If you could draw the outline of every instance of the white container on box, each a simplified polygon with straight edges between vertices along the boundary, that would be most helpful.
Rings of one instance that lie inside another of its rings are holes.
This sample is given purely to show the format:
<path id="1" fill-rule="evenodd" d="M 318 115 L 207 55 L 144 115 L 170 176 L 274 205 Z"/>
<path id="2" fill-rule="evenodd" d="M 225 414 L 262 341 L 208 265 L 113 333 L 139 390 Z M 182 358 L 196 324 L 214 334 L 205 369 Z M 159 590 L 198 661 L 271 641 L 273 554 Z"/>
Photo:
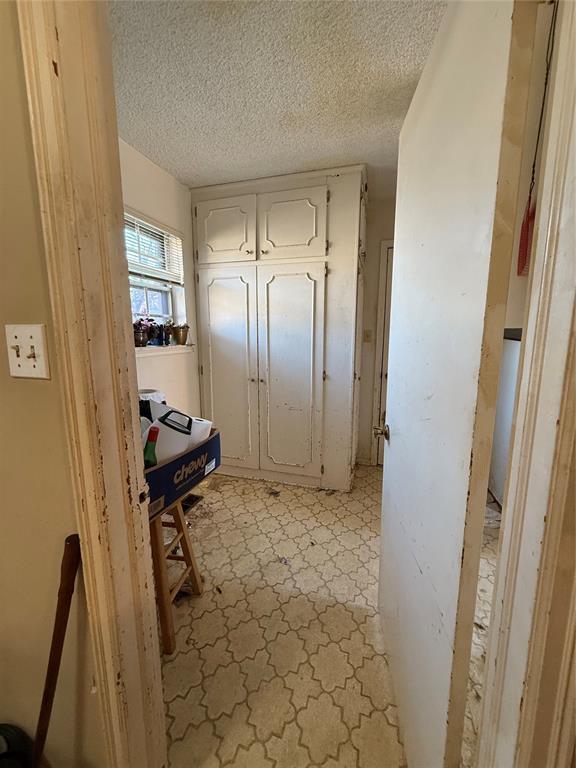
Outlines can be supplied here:
<path id="1" fill-rule="evenodd" d="M 208 438 L 210 434 L 212 426 L 212 422 L 198 417 L 192 417 L 192 423 L 189 448 L 193 448 Z"/>

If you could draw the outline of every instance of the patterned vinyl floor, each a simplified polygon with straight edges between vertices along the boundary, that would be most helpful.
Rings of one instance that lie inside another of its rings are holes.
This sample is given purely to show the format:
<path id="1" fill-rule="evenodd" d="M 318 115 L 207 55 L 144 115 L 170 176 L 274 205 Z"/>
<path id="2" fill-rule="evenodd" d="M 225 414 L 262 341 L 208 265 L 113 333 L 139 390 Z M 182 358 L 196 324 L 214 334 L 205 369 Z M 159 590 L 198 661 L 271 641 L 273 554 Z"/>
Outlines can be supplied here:
<path id="1" fill-rule="evenodd" d="M 205 587 L 204 596 L 184 598 L 176 605 L 177 650 L 164 660 L 163 671 L 171 768 L 375 768 L 400 768 L 404 763 L 389 675 L 376 611 L 382 470 L 360 467 L 352 493 L 333 492 L 215 475 L 199 488 L 205 498 L 187 516 Z"/>
<path id="2" fill-rule="evenodd" d="M 177 648 L 173 655 L 164 657 L 163 669 L 170 767 L 178 768 L 404 768 L 405 763 L 383 642 L 376 611 L 382 471 L 376 468 L 359 468 L 351 494 L 214 475 L 197 489 L 205 498 L 187 515 L 192 539 L 206 588 L 202 597 L 183 597 L 176 603 Z M 475 744 L 500 515 L 488 507 L 481 567 L 462 763 L 468 767 Z"/>
<path id="3" fill-rule="evenodd" d="M 497 561 L 501 516 L 500 508 L 496 501 L 489 501 L 486 508 L 476 605 L 474 623 L 466 710 L 462 751 L 462 764 L 464 768 L 472 766 L 477 739 L 477 735 L 480 719 L 486 655 L 489 624 Z"/>

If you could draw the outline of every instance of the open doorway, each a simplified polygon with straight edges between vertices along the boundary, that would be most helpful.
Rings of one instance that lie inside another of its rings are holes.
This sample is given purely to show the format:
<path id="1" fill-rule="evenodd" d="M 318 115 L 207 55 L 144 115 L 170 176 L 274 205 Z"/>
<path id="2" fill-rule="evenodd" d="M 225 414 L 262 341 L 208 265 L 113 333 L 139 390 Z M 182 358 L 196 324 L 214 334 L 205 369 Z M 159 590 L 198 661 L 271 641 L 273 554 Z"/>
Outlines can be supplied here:
<path id="1" fill-rule="evenodd" d="M 147 675 L 150 668 L 154 671 L 154 665 L 149 663 L 150 651 L 156 650 L 154 642 L 150 642 L 151 637 L 155 636 L 151 624 L 149 613 L 142 617 L 142 613 L 135 611 L 136 616 L 132 616 L 132 608 L 133 608 L 131 597 L 133 598 L 135 592 L 139 597 L 147 588 L 150 591 L 150 574 L 146 573 L 145 568 L 142 576 L 142 570 L 139 570 L 136 560 L 141 559 L 145 565 L 147 561 L 141 546 L 143 542 L 145 545 L 147 542 L 146 537 L 141 535 L 143 533 L 140 531 L 137 537 L 138 540 L 134 547 L 134 533 L 139 531 L 134 527 L 131 531 L 129 528 L 127 531 L 122 527 L 127 519 L 133 523 L 132 519 L 140 511 L 136 502 L 123 505 L 124 515 L 102 515 L 98 517 L 98 520 L 102 520 L 102 530 L 104 533 L 110 533 L 109 525 L 115 524 L 114 532 L 117 535 L 113 540 L 113 547 L 111 547 L 110 561 L 103 560 L 104 565 L 107 565 L 111 562 L 115 567 L 110 569 L 111 575 L 118 579 L 121 589 L 113 589 L 112 587 L 107 594 L 98 594 L 95 585 L 98 587 L 100 584 L 98 579 L 98 572 L 96 572 L 96 577 L 93 582 L 89 582 L 89 589 L 92 590 L 91 594 L 93 599 L 96 591 L 96 597 L 100 598 L 93 601 L 96 609 L 105 605 L 105 598 L 109 596 L 115 598 L 119 595 L 125 599 L 125 605 L 129 610 L 126 612 L 132 622 L 133 618 L 134 623 L 119 628 L 125 630 L 128 627 L 128 643 L 125 636 L 123 636 L 122 632 L 118 632 L 121 641 L 124 644 L 121 649 L 124 650 L 124 653 L 118 654 L 118 659 L 115 657 L 110 661 L 108 657 L 101 661 L 103 668 L 99 675 L 99 680 L 105 679 L 112 684 L 110 691 L 107 691 L 107 696 L 103 694 L 103 702 L 107 703 L 113 701 L 118 702 L 121 696 L 125 695 L 123 691 L 114 694 L 116 688 L 122 688 L 122 686 L 117 685 L 117 681 L 122 680 L 121 670 L 122 670 L 122 658 L 133 658 L 135 660 L 134 666 L 130 669 L 133 676 L 131 679 L 127 677 L 125 683 L 129 684 L 137 678 L 139 681 L 143 670 L 146 670 Z M 156 719 L 156 729 L 154 730 L 154 718 L 150 715 L 159 713 L 151 711 L 154 709 L 151 707 L 146 711 L 145 703 L 153 699 L 154 706 L 158 704 L 159 699 L 151 694 L 157 694 L 157 685 L 154 684 L 154 680 L 148 681 L 150 683 L 145 690 L 134 690 L 138 687 L 134 686 L 131 691 L 129 690 L 127 695 L 130 701 L 136 702 L 143 706 L 142 710 L 135 710 L 131 714 L 132 724 L 135 729 L 131 742 L 128 735 L 131 747 L 137 751 L 133 753 L 128 750 L 124 754 L 120 748 L 110 762 L 115 765 L 126 765 L 128 762 L 126 759 L 123 760 L 125 754 L 132 754 L 137 756 L 131 762 L 142 765 L 152 764 L 153 757 L 158 757 L 160 761 L 161 745 L 158 740 L 154 748 L 154 743 L 150 745 L 151 749 L 149 751 L 145 747 L 148 746 L 148 741 L 154 742 L 157 739 L 157 726 L 159 721 Z M 116 301 L 118 301 L 118 296 L 121 294 L 121 288 L 124 287 L 127 288 L 127 277 L 119 268 L 111 269 L 104 261 L 112 250 L 104 238 L 99 240 L 98 234 L 101 235 L 101 230 L 95 226 L 96 234 L 93 233 L 93 238 L 90 238 L 90 242 L 102 244 L 101 250 L 104 256 L 102 257 L 102 273 L 104 277 L 105 294 L 106 298 L 109 299 L 116 310 Z M 365 735 L 368 743 L 374 744 L 376 740 L 378 747 L 382 747 L 378 740 L 382 736 L 382 717 L 392 727 L 391 721 L 394 720 L 395 712 L 390 702 L 387 698 L 383 700 L 377 712 L 372 711 L 369 716 L 365 713 L 360 712 L 359 710 L 352 711 L 350 717 L 359 718 L 361 725 L 357 727 L 360 729 L 364 725 L 367 729 Z M 120 347 L 122 348 L 122 354 L 125 351 L 120 336 L 123 338 L 122 334 L 125 328 L 122 322 L 123 317 L 119 308 L 113 318 L 108 318 L 106 314 L 106 321 L 111 320 L 110 325 L 114 325 L 112 320 L 116 321 L 122 330 L 122 333 L 118 333 L 116 328 L 116 336 L 112 332 L 110 338 L 106 343 L 109 345 L 100 350 L 100 356 L 94 355 L 94 360 L 97 356 L 99 362 L 102 363 L 95 371 L 97 383 L 102 383 L 103 378 L 98 379 L 98 374 L 101 374 L 104 369 L 106 369 L 106 363 L 108 363 L 108 368 L 111 360 L 116 363 L 118 360 L 123 367 L 125 363 L 124 357 L 120 355 L 114 343 L 120 339 Z M 120 401 L 118 390 L 121 389 L 124 397 L 124 406 L 131 396 L 127 393 L 131 385 L 133 388 L 135 384 L 133 367 L 128 362 L 127 368 L 122 368 L 121 373 L 127 370 L 130 375 L 126 375 L 121 379 L 122 382 L 121 388 L 110 378 L 105 380 L 107 386 L 97 389 L 99 400 L 98 402 L 105 406 L 104 397 L 112 391 L 116 403 Z M 326 737 L 322 730 L 318 728 L 319 723 L 322 723 L 327 718 L 316 717 L 313 711 L 309 718 L 314 723 L 311 728 L 309 725 L 308 730 L 310 732 L 310 743 L 309 746 L 305 746 L 309 753 L 313 750 L 315 755 L 319 756 L 322 745 L 318 746 L 318 740 L 322 741 Z M 134 445 L 134 436 L 132 430 L 127 427 L 125 422 L 120 425 L 121 420 L 119 416 L 113 426 L 116 427 L 116 431 L 110 430 L 107 433 L 109 437 L 112 433 L 118 439 L 110 441 L 120 449 L 125 443 L 121 437 L 126 437 L 128 434 L 132 449 Z M 95 23 L 92 26 L 88 25 L 83 30 L 84 36 L 82 38 L 84 42 L 83 51 L 89 50 L 93 52 L 101 49 L 96 44 L 98 36 L 96 33 L 95 39 L 90 39 L 90 30 L 101 29 L 102 27 Z M 91 280 L 89 271 L 91 264 L 86 264 L 86 259 L 83 256 L 82 267 L 84 271 L 85 282 L 78 280 L 78 286 L 82 285 L 83 288 L 89 287 L 93 289 L 100 286 L 98 279 Z M 330 655 L 328 659 L 325 658 L 321 666 L 325 669 L 329 668 L 328 681 L 332 673 L 336 674 L 336 669 L 342 673 L 342 667 L 345 671 L 343 674 L 344 679 L 348 680 L 347 666 L 333 663 L 334 659 Z M 330 681 L 326 685 L 326 690 L 322 691 L 321 695 L 308 697 L 316 708 L 319 701 L 323 705 L 327 702 L 327 699 L 337 695 L 337 692 L 342 686 L 335 685 L 336 694 L 329 690 Z M 108 220 L 116 222 L 117 226 L 112 228 L 114 229 L 114 237 L 120 234 L 120 205 L 119 205 L 118 189 L 115 190 L 116 198 L 115 198 L 116 209 L 109 211 L 106 209 L 110 216 Z M 248 748 L 254 753 L 250 757 L 256 756 L 258 759 L 261 758 L 260 762 L 266 764 L 266 761 L 270 762 L 270 758 L 268 758 L 268 745 L 264 747 L 264 755 L 261 744 L 252 742 Z M 207 740 L 210 741 L 210 737 L 214 737 L 212 741 L 218 741 L 218 749 L 223 746 L 224 743 L 221 737 L 219 741 L 217 733 L 214 738 L 215 728 L 211 722 L 206 723 L 203 731 L 203 735 Z M 383 653 L 375 653 L 374 656 L 366 656 L 363 653 L 359 654 L 363 658 L 359 659 L 356 655 L 356 663 L 362 667 L 370 667 L 370 664 L 375 657 L 382 664 Z M 355 517 L 359 517 L 360 512 L 357 505 L 351 509 L 346 509 L 346 526 L 349 527 L 357 525 Z M 73 254 L 73 258 L 70 258 L 68 264 L 75 275 L 74 270 L 79 270 L 78 252 L 73 248 L 63 249 L 68 254 Z M 111 748 L 110 752 L 114 752 L 114 747 L 118 741 L 121 743 L 122 736 L 126 736 L 126 733 L 129 730 L 127 722 L 122 721 L 118 727 L 120 733 L 120 738 L 116 740 L 110 739 Z M 131 479 L 130 473 L 128 476 L 128 492 L 124 488 L 125 496 L 132 495 L 132 499 L 138 498 L 138 491 L 141 491 Z M 125 541 L 133 546 L 123 548 L 122 554 L 128 554 L 128 561 L 133 567 L 133 570 L 127 569 L 126 566 L 120 562 L 118 557 L 118 549 L 121 549 Z M 47 59 L 43 52 L 42 61 L 48 64 L 47 71 L 54 72 L 54 76 L 58 78 L 58 62 L 55 59 Z M 98 115 L 107 114 L 107 109 L 94 110 L 89 100 L 81 100 L 83 104 L 88 102 L 89 107 L 92 107 L 93 111 L 91 115 L 95 124 L 101 124 L 98 122 Z M 69 40 L 65 33 L 70 31 L 70 28 L 64 24 L 59 33 L 62 41 L 62 45 L 65 50 L 67 47 L 66 40 Z M 236 754 L 237 758 L 240 753 L 242 757 L 246 757 L 246 744 L 241 743 L 242 737 L 234 742 L 239 748 Z M 338 535 L 338 538 L 342 535 L 342 530 L 340 526 L 343 524 L 342 520 L 329 520 L 330 525 L 333 526 Z M 115 156 L 114 161 L 106 164 L 106 168 L 112 168 L 111 177 L 117 180 L 117 169 L 114 164 L 117 164 Z M 110 273 L 119 276 L 119 281 L 114 290 L 110 290 Z M 110 625 L 117 629 L 114 622 L 118 622 L 118 616 L 116 616 L 111 608 L 110 613 L 105 615 L 110 618 Z M 114 648 L 113 643 L 106 643 L 100 636 L 98 648 L 104 649 L 106 651 L 112 646 Z M 99 536 L 94 535 L 90 538 L 90 532 L 88 532 L 87 544 L 96 546 L 96 542 L 100 541 Z M 97 184 L 82 185 L 78 183 L 76 186 L 78 190 L 89 188 L 90 192 L 94 188 L 100 189 Z M 70 317 L 73 317 L 76 322 L 79 318 L 78 327 L 83 328 L 81 313 L 79 311 L 75 315 L 72 311 Z M 284 635 L 293 637 L 290 633 L 293 630 L 281 631 L 277 633 L 277 639 L 285 640 Z M 329 499 L 337 494 L 330 492 L 332 489 L 322 489 L 316 493 L 324 493 L 327 499 Z M 119 677 L 109 674 L 114 668 L 114 661 L 118 661 L 118 666 L 120 666 Z M 239 523 L 243 525 L 250 525 L 250 521 L 242 520 L 238 521 L 234 513 L 232 516 L 234 518 L 232 522 L 236 527 Z M 354 733 L 351 733 L 351 742 L 359 752 L 360 748 L 355 744 L 360 742 L 359 734 L 356 733 L 356 742 L 354 738 Z M 355 630 L 350 629 L 350 636 L 346 640 L 353 642 L 361 639 L 355 634 Z M 97 176 L 99 166 L 94 161 L 88 170 Z M 300 495 L 304 497 L 311 492 L 309 488 L 302 488 L 302 486 L 294 486 L 295 488 L 300 488 Z M 60 69 L 60 72 L 63 74 L 63 80 L 66 82 L 68 77 L 70 77 L 70 69 Z M 320 644 L 316 652 L 319 655 L 324 652 L 321 648 L 330 647 L 332 645 L 327 641 L 325 645 Z M 87 82 L 93 83 L 87 76 L 82 80 L 79 85 L 76 83 L 77 87 L 82 90 L 82 82 L 85 88 Z M 90 322 L 94 322 L 96 312 L 90 312 L 90 307 L 88 307 L 87 315 Z M 218 689 L 212 689 L 212 696 L 216 695 L 216 701 L 211 700 L 214 707 L 220 706 L 217 700 Z M 344 625 L 341 616 L 336 623 L 336 631 L 341 631 Z M 81 470 L 89 464 L 88 457 L 84 456 L 84 461 L 78 462 Z M 173 673 L 177 681 L 182 679 L 181 670 L 178 669 Z M 365 673 L 365 679 L 366 690 L 369 689 L 371 678 Z M 316 551 L 315 548 L 317 543 L 315 540 L 309 541 L 309 549 Z M 354 666 L 352 661 L 352 650 L 347 651 L 349 660 L 347 662 L 350 666 Z M 208 751 L 206 756 L 209 761 L 213 755 L 214 744 Z M 219 634 L 220 630 L 216 629 L 215 632 L 211 632 L 209 627 L 209 632 L 211 641 L 215 636 Z M 42 29 L 40 24 L 36 28 L 36 34 L 42 39 Z M 59 86 L 59 81 L 51 80 L 53 89 L 57 91 Z M 91 339 L 80 336 L 78 338 L 83 339 L 89 350 Z M 110 716 L 110 712 L 108 711 L 107 727 L 112 727 L 111 722 L 113 721 L 113 717 Z M 109 142 L 107 145 L 104 141 L 97 147 L 101 150 L 113 143 Z M 238 603 L 241 603 L 243 598 L 230 605 L 229 608 L 233 609 L 238 607 Z M 90 382 L 83 388 L 81 393 L 90 392 Z M 297 692 L 306 693 L 303 685 L 298 685 Z M 270 718 L 268 718 L 268 712 L 265 712 L 263 722 L 268 720 L 268 727 L 270 726 Z M 72 392 L 71 403 L 74 405 L 81 399 L 78 396 L 75 401 Z M 28 62 L 34 62 L 34 57 L 30 55 L 30 49 L 28 49 Z M 280 748 L 281 746 L 277 742 L 279 738 L 274 732 L 270 738 L 274 737 L 277 740 L 274 742 Z M 360 572 L 363 565 L 351 570 L 351 575 L 357 571 Z M 85 148 L 87 154 L 93 161 L 94 157 L 90 154 L 90 147 Z M 231 718 L 227 712 L 222 712 L 222 719 Z M 50 25 L 50 33 L 54 37 L 55 25 Z M 206 646 L 214 651 L 215 643 L 208 643 Z M 215 589 L 216 595 L 212 595 L 212 598 L 216 601 L 218 598 L 216 596 L 222 594 Z M 372 694 L 376 697 L 381 693 L 380 687 Z M 142 743 L 139 749 L 137 744 L 133 743 L 138 741 L 139 738 L 142 737 Z M 76 160 L 75 169 L 82 165 L 78 160 L 78 157 L 74 158 Z M 357 552 L 363 547 L 363 543 L 353 548 Z M 95 263 L 100 263 L 97 250 L 95 254 Z M 299 522 L 293 513 L 293 517 L 296 519 L 289 522 L 288 525 Z M 369 521 L 364 527 L 360 526 L 363 530 L 370 529 Z M 59 105 L 58 99 L 52 99 L 51 104 Z M 106 219 L 105 216 L 101 216 L 96 223 L 101 226 L 101 219 Z M 277 760 L 277 762 L 287 756 L 281 753 Z M 76 347 L 76 352 L 82 352 L 81 344 Z M 116 262 L 113 261 L 113 267 L 120 267 L 117 259 Z M 71 323 L 71 331 L 74 333 L 76 325 Z M 210 610 L 205 611 L 208 616 L 216 612 Z M 369 754 L 369 758 L 373 763 L 374 753 Z M 69 217 L 70 221 L 76 222 L 76 219 L 72 215 Z M 122 410 L 122 414 L 129 413 L 129 408 Z M 231 726 L 231 730 L 234 730 L 234 723 L 228 723 L 228 720 L 225 721 Z M 269 483 L 265 480 L 256 482 L 261 482 L 269 487 Z M 256 726 L 251 721 L 250 726 L 252 729 L 256 729 Z M 327 611 L 319 615 L 320 624 L 322 624 L 321 618 Z M 324 742 L 325 747 L 326 741 L 332 742 L 332 735 Z M 110 600 L 111 605 L 117 605 L 114 599 Z M 316 669 L 316 676 L 313 675 L 312 679 L 318 682 Z M 40 135 L 43 128 L 35 128 Z M 280 613 L 285 617 L 287 613 L 282 609 Z M 253 657 L 249 657 L 253 662 L 257 655 L 257 651 Z M 69 115 L 75 114 L 74 110 L 67 111 Z M 347 699 L 342 706 L 342 710 L 347 702 L 353 699 Z M 89 558 L 89 565 L 93 564 L 93 558 Z M 184 697 L 176 695 L 174 699 L 182 699 Z M 199 739 L 195 742 L 195 747 L 202 741 Z M 60 147 L 67 145 L 65 141 L 61 142 Z M 57 250 L 52 242 L 52 252 Z M 292 724 L 293 721 L 288 719 L 287 726 Z M 83 376 L 84 368 L 88 369 L 85 365 L 80 372 Z M 267 680 L 260 680 L 262 687 Z M 205 701 L 203 706 L 208 707 L 208 700 Z M 366 726 L 366 718 L 372 722 Z M 84 206 L 86 210 L 91 210 L 89 205 Z M 148 657 L 142 652 L 145 647 Z M 361 686 L 361 695 L 366 695 Z M 144 495 L 140 495 L 140 503 L 144 498 Z M 121 575 L 124 574 L 126 577 L 122 582 Z M 118 305 L 121 308 L 122 300 L 119 300 Z M 97 333 L 95 336 L 99 343 L 100 340 Z M 279 562 L 279 565 L 286 566 L 286 563 Z M 272 611 L 272 614 L 267 615 L 273 616 L 277 609 Z M 54 40 L 50 38 L 50 44 L 54 44 Z M 45 210 L 51 211 L 49 206 L 46 206 Z M 298 510 L 302 514 L 306 513 L 302 509 Z M 390 753 L 389 745 L 384 745 Z M 394 754 L 397 754 L 397 745 L 396 744 Z M 139 756 L 142 758 L 140 763 L 137 762 Z M 276 614 L 276 619 L 280 619 L 280 615 Z M 194 648 L 200 654 L 200 648 Z M 71 98 L 70 103 L 77 103 Z M 97 181 L 102 181 L 102 177 L 97 178 Z M 302 503 L 302 499 L 299 500 L 305 508 L 306 504 Z M 259 548 L 252 548 L 258 553 Z M 59 224 L 59 220 L 55 217 L 56 223 Z M 216 493 L 218 488 L 211 489 Z M 277 702 L 277 697 L 273 699 L 274 703 Z M 148 735 L 148 741 L 145 741 L 146 734 Z M 228 701 L 224 702 L 225 706 L 228 706 Z M 122 616 L 122 620 L 126 621 L 125 616 Z M 366 486 L 369 487 L 370 483 L 367 481 Z M 120 541 L 118 540 L 118 533 L 120 533 Z M 136 557 L 137 555 L 144 555 L 140 558 Z M 209 657 L 212 651 L 207 651 Z M 247 673 L 241 673 L 247 678 Z M 93 21 L 102 21 L 98 19 L 93 19 Z M 105 151 L 102 154 L 108 157 Z M 102 569 L 104 573 L 108 572 L 105 569 Z M 285 659 L 290 655 L 281 657 Z M 66 20 L 66 14 L 64 14 L 64 20 Z M 97 291 L 94 291 L 94 295 L 97 295 Z M 119 462 L 119 466 L 125 466 Z M 274 493 L 268 495 L 274 497 Z M 223 511 L 223 515 L 226 515 L 226 511 Z M 360 534 L 360 538 L 366 538 Z M 142 629 L 142 624 L 144 631 L 138 632 Z M 210 659 L 204 659 L 204 663 Z M 254 731 L 249 729 L 252 735 Z M 261 608 L 257 605 L 256 610 Z M 69 292 L 75 296 L 73 291 Z M 92 408 L 92 403 L 90 402 L 90 408 Z M 278 489 L 272 487 L 273 491 Z M 131 651 L 132 653 L 126 653 L 126 651 Z M 44 185 L 44 192 L 47 192 Z M 100 508 L 97 509 L 97 512 L 100 512 Z M 94 575 L 94 571 L 91 572 L 91 575 Z M 230 627 L 226 627 L 227 630 L 230 630 Z M 75 36 L 77 40 L 80 36 Z M 79 198 L 85 202 L 84 198 Z M 79 300 L 79 310 L 81 308 Z M 86 403 L 86 398 L 84 398 L 84 403 Z M 232 651 L 228 650 L 232 656 Z M 325 748 L 329 751 L 330 747 Z M 92 65 L 95 62 L 91 60 Z M 81 71 L 84 76 L 84 70 Z M 94 86 L 97 92 L 99 90 Z M 91 220 L 93 224 L 95 219 Z M 216 550 L 216 556 L 219 552 Z M 117 558 L 114 560 L 114 554 Z M 204 695 L 201 702 L 204 701 Z M 151 729 L 148 731 L 148 725 Z M 147 756 L 148 751 L 151 753 Z M 93 9 L 89 11 L 93 13 Z M 48 34 L 45 30 L 44 34 Z M 339 501 L 338 497 L 335 501 Z M 114 518 L 111 522 L 110 518 Z M 138 694 L 142 694 L 139 698 Z M 93 181 L 91 176 L 90 181 Z M 65 346 L 66 351 L 69 351 Z M 246 482 L 242 479 L 241 482 Z M 342 554 L 340 551 L 337 554 Z M 193 669 L 192 674 L 195 674 Z M 244 681 L 241 686 L 244 686 Z M 272 713 L 275 716 L 277 713 Z M 71 132 L 76 135 L 74 131 Z M 126 318 L 128 314 L 126 311 Z M 296 619 L 300 620 L 298 616 Z M 123 710 L 120 708 L 121 713 Z M 96 157 L 99 155 L 96 153 Z M 108 331 L 108 325 L 106 327 Z M 338 561 L 341 559 L 338 557 Z M 250 634 L 248 638 L 250 640 Z M 133 642 L 130 644 L 130 640 Z M 138 674 L 139 669 L 140 675 Z M 245 724 L 241 723 L 242 726 Z"/>
<path id="2" fill-rule="evenodd" d="M 174 645 L 162 660 L 170 764 L 254 764 L 288 766 L 371 764 L 384 749 L 392 766 L 404 764 L 397 714 L 377 610 L 382 469 L 355 467 L 360 425 L 364 267 L 381 259 L 379 240 L 388 232 L 377 224 L 373 243 L 365 237 L 371 214 L 369 195 L 375 194 L 374 217 L 381 216 L 378 200 L 393 209 L 395 167 L 390 177 L 359 162 L 372 139 L 365 137 L 358 153 L 342 133 L 349 118 L 345 114 L 322 125 L 311 113 L 289 118 L 302 86 L 321 63 L 322 92 L 331 87 L 330 56 L 341 88 L 345 49 L 362 27 L 373 50 L 371 67 L 384 67 L 383 36 L 398 8 L 393 3 L 338 5 L 337 33 L 344 45 L 337 49 L 321 31 L 330 14 L 323 4 L 222 4 L 206 3 L 141 4 L 112 2 L 110 16 L 119 118 L 120 156 L 125 209 L 145 229 L 181 238 L 188 342 L 181 351 L 152 344 L 135 351 L 140 388 L 158 389 L 168 403 L 211 420 L 221 433 L 221 467 L 195 490 L 203 499 L 184 515 L 203 582 L 203 595 L 176 598 Z M 418 69 L 406 84 L 406 109 L 444 9 L 440 5 L 425 9 L 402 5 L 402 33 L 426 37 L 418 47 Z M 141 263 L 130 265 L 133 297 L 143 308 L 142 288 L 156 300 L 162 286 L 150 286 L 155 273 L 136 276 Z M 296 56 L 280 44 L 271 60 L 263 40 L 276 37 L 282 28 L 281 40 L 308 40 Z M 277 116 L 251 122 L 263 93 L 268 93 L 269 108 Z M 380 272 L 389 292 L 392 260 L 386 250 Z M 367 89 L 368 84 L 351 71 L 345 88 Z M 196 103 L 182 98 L 192 82 L 203 96 Z M 357 139 L 369 128 L 369 120 L 352 118 Z M 311 93 L 306 96 L 324 114 L 328 101 Z M 370 368 L 366 414 L 371 415 L 373 375 Z M 171 548 L 168 518 L 165 543 L 158 534 L 157 548 Z M 224 113 L 216 118 L 210 104 L 215 93 Z M 148 74 L 141 72 L 141 49 L 148 50 Z M 373 423 L 368 419 L 364 441 L 370 450 Z M 183 78 L 173 90 L 175 61 Z M 380 357 L 386 340 L 379 323 Z M 181 561 L 169 563 L 171 569 L 185 568 Z M 190 48 L 190 25 L 197 43 Z M 320 131 L 322 152 L 313 135 Z"/>
<path id="3" fill-rule="evenodd" d="M 377 313 L 377 326 L 373 391 L 372 436 L 371 459 L 373 464 L 382 466 L 384 451 L 386 419 L 386 395 L 388 375 L 388 352 L 393 259 L 393 241 L 381 241 L 380 249 Z"/>

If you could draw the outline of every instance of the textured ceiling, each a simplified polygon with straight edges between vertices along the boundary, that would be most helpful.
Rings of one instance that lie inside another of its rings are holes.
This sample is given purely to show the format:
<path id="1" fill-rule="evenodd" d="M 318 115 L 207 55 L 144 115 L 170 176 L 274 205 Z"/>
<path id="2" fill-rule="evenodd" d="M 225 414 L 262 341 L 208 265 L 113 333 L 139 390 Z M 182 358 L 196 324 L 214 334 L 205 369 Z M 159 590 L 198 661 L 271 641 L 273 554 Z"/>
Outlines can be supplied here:
<path id="1" fill-rule="evenodd" d="M 362 162 L 368 164 L 371 194 L 383 198 L 394 196 L 399 131 L 444 10 L 443 2 L 301 0 L 162 2 L 137 2 L 125 0 L 109 3 L 120 137 L 190 187 Z"/>

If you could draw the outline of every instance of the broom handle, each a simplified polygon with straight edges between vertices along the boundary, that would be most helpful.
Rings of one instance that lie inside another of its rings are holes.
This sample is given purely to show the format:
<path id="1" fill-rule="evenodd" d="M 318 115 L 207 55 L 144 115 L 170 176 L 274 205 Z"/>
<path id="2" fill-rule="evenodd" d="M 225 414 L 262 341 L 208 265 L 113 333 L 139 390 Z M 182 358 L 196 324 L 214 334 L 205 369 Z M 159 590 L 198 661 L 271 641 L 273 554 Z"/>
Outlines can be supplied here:
<path id="1" fill-rule="evenodd" d="M 81 561 L 80 544 L 78 534 L 72 534 L 65 539 L 64 553 L 62 558 L 60 583 L 49 658 L 37 728 L 34 742 L 33 761 L 34 768 L 39 767 L 43 753 L 53 705 L 65 637 L 70 611 L 76 576 Z"/>

